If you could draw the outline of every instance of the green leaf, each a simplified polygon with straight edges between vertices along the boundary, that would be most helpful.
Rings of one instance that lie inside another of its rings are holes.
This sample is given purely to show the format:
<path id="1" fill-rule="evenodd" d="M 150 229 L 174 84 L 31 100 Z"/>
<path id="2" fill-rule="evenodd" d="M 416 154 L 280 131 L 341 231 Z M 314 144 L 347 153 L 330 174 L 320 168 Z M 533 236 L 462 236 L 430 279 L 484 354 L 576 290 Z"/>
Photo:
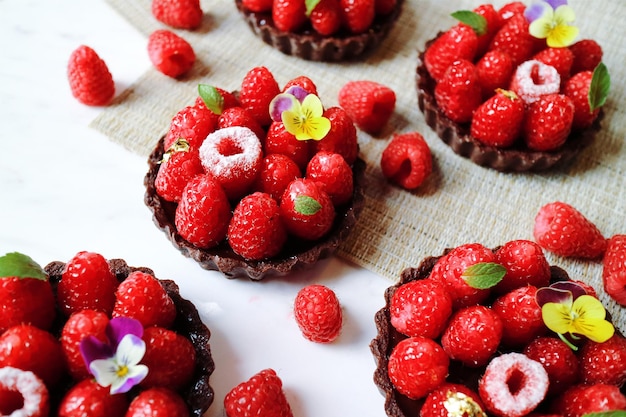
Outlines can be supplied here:
<path id="1" fill-rule="evenodd" d="M 460 11 L 452 12 L 451 16 L 463 23 L 471 27 L 475 32 L 479 36 L 485 35 L 488 29 L 487 25 L 487 21 L 485 17 L 475 12 L 467 10 L 458 10 Z"/>
<path id="2" fill-rule="evenodd" d="M 315 8 L 320 2 L 322 0 L 305 0 L 306 12 L 306 16 L 309 17 L 310 17 L 310 15 Z"/>
<path id="3" fill-rule="evenodd" d="M 313 215 L 317 213 L 322 207 L 320 203 L 312 197 L 305 195 L 301 195 L 296 198 L 294 204 L 294 208 L 296 212 L 305 215 Z"/>
<path id="4" fill-rule="evenodd" d="M 213 86 L 205 84 L 198 84 L 198 90 L 199 94 L 205 104 L 207 108 L 217 115 L 221 115 L 223 109 L 224 103 L 224 99 L 217 89 Z"/>
<path id="5" fill-rule="evenodd" d="M 13 252 L 0 257 L 0 277 L 8 277 L 31 278 L 47 281 L 48 277 L 43 268 L 28 256 L 17 252 Z"/>
<path id="6" fill-rule="evenodd" d="M 588 96 L 590 109 L 592 112 L 596 109 L 603 106 L 605 104 L 610 88 L 610 76 L 607 68 L 604 63 L 600 62 L 594 70 Z"/>
<path id="7" fill-rule="evenodd" d="M 463 272 L 462 277 L 470 287 L 478 289 L 487 289 L 492 287 L 499 283 L 506 273 L 506 268 L 499 264 L 491 262 L 483 262 L 470 266 Z"/>
<path id="8" fill-rule="evenodd" d="M 626 417 L 626 411 L 620 410 L 616 410 L 614 411 L 596 412 L 584 414 L 583 417 Z"/>

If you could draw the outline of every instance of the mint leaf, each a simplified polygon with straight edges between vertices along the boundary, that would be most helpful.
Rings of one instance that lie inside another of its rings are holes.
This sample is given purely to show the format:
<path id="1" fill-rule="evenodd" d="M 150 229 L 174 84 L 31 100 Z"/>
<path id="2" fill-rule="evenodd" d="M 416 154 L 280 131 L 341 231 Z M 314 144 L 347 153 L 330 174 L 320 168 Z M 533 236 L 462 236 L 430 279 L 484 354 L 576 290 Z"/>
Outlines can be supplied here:
<path id="1" fill-rule="evenodd" d="M 483 262 L 470 266 L 463 272 L 462 277 L 470 287 L 478 289 L 487 289 L 492 287 L 499 283 L 506 273 L 506 268 L 499 264 L 491 262 Z"/>
<path id="2" fill-rule="evenodd" d="M 294 204 L 294 208 L 296 212 L 304 215 L 313 215 L 317 213 L 322 207 L 320 203 L 312 197 L 305 195 L 301 195 L 295 198 Z"/>
<path id="3" fill-rule="evenodd" d="M 451 16 L 463 23 L 471 27 L 478 36 L 481 36 L 487 34 L 487 21 L 485 17 L 475 12 L 467 10 L 462 10 L 454 12 Z"/>
<path id="4" fill-rule="evenodd" d="M 310 15 L 315 8 L 320 2 L 322 0 L 305 0 L 306 12 L 306 16 L 309 17 L 310 17 Z"/>
<path id="5" fill-rule="evenodd" d="M 610 76 L 607 68 L 604 63 L 600 62 L 594 70 L 588 96 L 590 109 L 592 112 L 596 109 L 603 106 L 605 104 L 610 88 Z"/>
<path id="6" fill-rule="evenodd" d="M 213 86 L 205 84 L 198 84 L 198 92 L 200 96 L 205 104 L 207 108 L 217 115 L 221 115 L 223 108 L 224 104 L 224 100 L 222 96 L 217 89 Z"/>
<path id="7" fill-rule="evenodd" d="M 0 257 L 0 277 L 8 277 L 31 278 L 47 281 L 48 277 L 43 268 L 28 256 L 17 252 L 13 252 Z"/>

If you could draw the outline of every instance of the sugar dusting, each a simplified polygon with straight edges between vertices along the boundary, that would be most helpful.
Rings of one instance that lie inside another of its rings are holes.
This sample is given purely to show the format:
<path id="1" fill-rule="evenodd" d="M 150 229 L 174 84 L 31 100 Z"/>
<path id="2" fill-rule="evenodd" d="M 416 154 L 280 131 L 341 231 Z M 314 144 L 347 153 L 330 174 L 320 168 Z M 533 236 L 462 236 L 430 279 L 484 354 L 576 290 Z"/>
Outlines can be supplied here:
<path id="1" fill-rule="evenodd" d="M 199 154 L 202 165 L 207 172 L 219 177 L 228 177 L 233 175 L 233 171 L 247 171 L 254 168 L 258 160 L 262 154 L 261 142 L 254 132 L 248 128 L 239 126 L 235 126 L 217 130 L 208 135 L 199 148 Z M 220 152 L 225 141 L 229 141 L 233 144 L 230 149 L 237 148 L 238 152 Z"/>
<path id="2" fill-rule="evenodd" d="M 558 71 L 553 67 L 537 60 L 530 60 L 520 64 L 514 75 L 511 88 L 526 104 L 530 104 L 538 100 L 542 95 L 555 94 L 560 91 L 560 84 L 561 80 Z"/>
<path id="3" fill-rule="evenodd" d="M 10 367 L 4 367 L 0 369 L 0 387 L 6 390 L 20 393 L 23 398 L 23 408 L 12 412 L 9 417 L 29 417 L 38 415 L 44 406 L 43 402 L 47 400 L 47 389 L 43 382 L 32 372 Z"/>

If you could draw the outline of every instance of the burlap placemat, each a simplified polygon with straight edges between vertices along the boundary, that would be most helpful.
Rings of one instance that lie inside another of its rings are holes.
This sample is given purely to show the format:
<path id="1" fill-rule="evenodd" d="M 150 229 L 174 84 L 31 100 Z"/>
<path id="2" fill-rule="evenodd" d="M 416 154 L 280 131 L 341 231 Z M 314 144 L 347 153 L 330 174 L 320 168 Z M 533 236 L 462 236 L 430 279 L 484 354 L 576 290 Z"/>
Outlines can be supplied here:
<path id="1" fill-rule="evenodd" d="M 569 165 L 544 174 L 504 174 L 477 166 L 453 153 L 426 125 L 417 105 L 414 75 L 418 50 L 439 31 L 452 26 L 450 3 L 433 0 L 407 0 L 399 21 L 378 51 L 362 63 L 330 64 L 309 62 L 283 55 L 255 37 L 238 14 L 233 0 L 202 1 L 206 15 L 202 27 L 195 31 L 179 31 L 194 47 L 199 59 L 191 74 L 183 80 L 172 80 L 153 70 L 149 70 L 92 123 L 94 127 L 131 151 L 147 156 L 177 110 L 193 102 L 198 82 L 206 82 L 230 90 L 238 89 L 244 75 L 252 66 L 265 65 L 273 72 L 280 84 L 303 73 L 316 81 L 321 98 L 327 106 L 336 105 L 338 89 L 348 80 L 371 79 L 390 86 L 397 93 L 397 109 L 382 139 L 359 132 L 361 155 L 367 162 L 365 194 L 366 204 L 356 228 L 339 251 L 340 256 L 395 281 L 404 268 L 417 265 L 425 256 L 441 254 L 444 248 L 470 242 L 479 242 L 492 247 L 517 238 L 532 239 L 532 225 L 537 211 L 543 204 L 558 200 L 570 203 L 594 221 L 606 236 L 626 232 L 626 148 L 622 142 L 626 132 L 624 89 L 625 71 L 622 26 L 626 18 L 626 3 L 621 0 L 604 0 L 591 3 L 580 0 L 570 2 L 576 11 L 581 38 L 594 38 L 604 48 L 604 59 L 612 78 L 611 95 L 606 105 L 602 131 L 591 145 Z M 431 148 L 435 161 L 433 174 L 417 192 L 410 193 L 389 185 L 382 177 L 379 166 L 380 157 L 390 133 L 416 131 L 422 132 Z M 563 266 L 573 277 L 587 281 L 601 292 L 601 298 L 624 332 L 625 313 L 601 291 L 601 264 L 556 258 L 549 254 L 551 262 Z M 106 0 L 145 35 L 163 26 L 150 14 L 150 0 Z M 454 9 L 471 9 L 481 2 L 457 0 Z"/>

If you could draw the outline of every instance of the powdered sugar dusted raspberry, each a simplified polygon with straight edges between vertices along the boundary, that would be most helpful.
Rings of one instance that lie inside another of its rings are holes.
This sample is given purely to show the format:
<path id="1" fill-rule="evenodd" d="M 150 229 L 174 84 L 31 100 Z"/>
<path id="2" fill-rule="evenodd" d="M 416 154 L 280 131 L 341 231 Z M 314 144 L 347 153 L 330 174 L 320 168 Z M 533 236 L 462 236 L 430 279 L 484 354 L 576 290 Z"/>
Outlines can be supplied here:
<path id="1" fill-rule="evenodd" d="M 23 406 L 20 410 L 15 410 L 11 413 L 11 417 L 34 417 L 47 415 L 49 407 L 48 400 L 48 391 L 42 380 L 37 377 L 34 373 L 11 367 L 0 368 L 0 391 L 17 392 L 23 397 Z"/>
<path id="2" fill-rule="evenodd" d="M 559 92 L 561 79 L 557 70 L 553 67 L 537 60 L 530 60 L 519 65 L 513 77 L 510 88 L 528 105 L 538 100 L 540 96 L 548 94 L 554 94 Z"/>

